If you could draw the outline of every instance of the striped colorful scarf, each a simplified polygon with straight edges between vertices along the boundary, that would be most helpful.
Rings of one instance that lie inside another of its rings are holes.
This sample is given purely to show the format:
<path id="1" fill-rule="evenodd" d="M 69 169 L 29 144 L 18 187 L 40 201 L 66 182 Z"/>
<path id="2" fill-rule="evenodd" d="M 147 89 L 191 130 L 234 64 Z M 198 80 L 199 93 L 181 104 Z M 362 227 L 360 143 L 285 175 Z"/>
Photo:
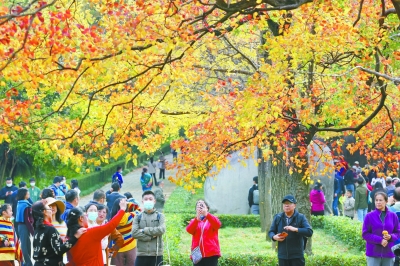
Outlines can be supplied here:
<path id="1" fill-rule="evenodd" d="M 14 230 L 12 222 L 9 221 L 2 218 L 0 220 L 0 261 L 6 261 L 15 260 L 16 258 L 16 249 L 14 241 Z M 8 241 L 8 246 L 6 247 L 5 245 L 5 241 Z"/>

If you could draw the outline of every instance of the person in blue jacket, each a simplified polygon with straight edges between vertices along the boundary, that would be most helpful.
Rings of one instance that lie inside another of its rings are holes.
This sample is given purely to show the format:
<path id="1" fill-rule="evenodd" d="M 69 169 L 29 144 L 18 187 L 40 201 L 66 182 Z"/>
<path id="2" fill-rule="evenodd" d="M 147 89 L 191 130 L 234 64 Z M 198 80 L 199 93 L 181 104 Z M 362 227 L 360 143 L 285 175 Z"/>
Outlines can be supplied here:
<path id="1" fill-rule="evenodd" d="M 0 192 L 0 199 L 4 200 L 4 204 L 5 203 L 12 205 L 12 198 L 11 196 L 14 191 L 18 190 L 18 189 L 14 184 L 13 186 L 13 181 L 11 177 L 7 177 L 6 180 L 6 186 L 1 189 Z"/>
<path id="2" fill-rule="evenodd" d="M 112 183 L 117 182 L 118 182 L 118 183 L 121 189 L 122 187 L 122 185 L 124 181 L 123 180 L 122 172 L 122 168 L 123 167 L 119 166 L 118 165 L 117 170 L 112 177 Z"/>
<path id="3" fill-rule="evenodd" d="M 61 216 L 61 219 L 63 219 L 67 225 L 68 221 L 68 217 L 69 213 L 71 210 L 79 205 L 79 197 L 78 192 L 72 189 L 70 190 L 68 190 L 65 196 L 66 202 L 66 207 L 64 212 Z"/>

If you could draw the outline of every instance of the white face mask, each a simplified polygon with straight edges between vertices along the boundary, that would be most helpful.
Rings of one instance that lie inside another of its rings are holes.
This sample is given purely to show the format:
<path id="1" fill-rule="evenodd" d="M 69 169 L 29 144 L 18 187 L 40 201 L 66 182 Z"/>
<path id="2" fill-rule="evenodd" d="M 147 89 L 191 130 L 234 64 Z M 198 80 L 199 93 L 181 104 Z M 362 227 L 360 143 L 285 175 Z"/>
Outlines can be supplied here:
<path id="1" fill-rule="evenodd" d="M 61 181 L 60 184 L 63 185 L 64 183 L 64 181 Z"/>
<path id="2" fill-rule="evenodd" d="M 33 188 L 35 186 L 35 182 L 31 182 L 30 184 Z"/>
<path id="3" fill-rule="evenodd" d="M 6 183 L 7 188 L 8 187 L 11 187 L 12 185 L 12 183 Z"/>

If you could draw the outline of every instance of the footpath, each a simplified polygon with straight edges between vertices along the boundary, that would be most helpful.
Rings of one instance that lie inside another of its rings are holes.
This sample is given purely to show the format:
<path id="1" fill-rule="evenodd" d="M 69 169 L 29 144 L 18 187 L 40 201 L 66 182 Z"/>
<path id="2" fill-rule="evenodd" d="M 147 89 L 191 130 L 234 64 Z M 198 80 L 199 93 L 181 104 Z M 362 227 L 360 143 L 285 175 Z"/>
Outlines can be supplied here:
<path id="1" fill-rule="evenodd" d="M 143 167 L 134 170 L 134 171 L 129 173 L 123 177 L 125 182 L 122 184 L 122 188 L 120 192 L 122 194 L 126 192 L 130 192 L 135 200 L 137 200 L 141 205 L 141 198 L 143 191 L 140 183 L 140 179 Z M 161 180 L 164 182 L 164 187 L 163 189 L 166 199 L 168 198 L 176 187 L 176 185 L 168 180 L 168 176 L 175 176 L 177 171 L 176 169 L 168 170 L 166 168 L 165 175 L 165 179 Z M 85 196 L 80 199 L 79 206 L 85 206 L 93 197 L 93 193 Z M 110 178 L 110 182 L 103 186 L 101 189 L 105 192 L 111 189 L 111 175 Z M 173 159 L 171 154 L 165 156 L 166 160 L 171 164 Z M 157 169 L 156 177 L 158 182 L 160 182 L 159 177 L 159 169 Z"/>

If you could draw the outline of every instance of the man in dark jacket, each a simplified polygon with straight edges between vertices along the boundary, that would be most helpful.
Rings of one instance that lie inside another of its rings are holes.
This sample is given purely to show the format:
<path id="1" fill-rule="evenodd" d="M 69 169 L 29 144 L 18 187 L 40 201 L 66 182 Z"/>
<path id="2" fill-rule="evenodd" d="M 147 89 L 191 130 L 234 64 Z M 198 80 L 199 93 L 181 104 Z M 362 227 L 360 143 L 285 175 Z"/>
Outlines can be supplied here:
<path id="1" fill-rule="evenodd" d="M 355 169 L 353 168 L 349 168 L 351 169 L 348 169 L 344 177 L 344 181 L 346 190 L 351 190 L 353 195 L 354 195 L 355 190 L 354 181 L 354 177 Z"/>
<path id="2" fill-rule="evenodd" d="M 66 208 L 64 212 L 61 216 L 61 217 L 65 222 L 67 225 L 68 221 L 68 216 L 71 210 L 79 205 L 79 197 L 78 192 L 73 189 L 69 190 L 68 190 L 65 196 L 66 202 Z"/>
<path id="3" fill-rule="evenodd" d="M 12 198 L 11 196 L 14 191 L 18 190 L 18 188 L 17 187 L 13 185 L 13 182 L 11 177 L 7 177 L 6 182 L 6 186 L 1 189 L 0 192 L 0 199 L 4 200 L 4 203 L 12 204 Z"/>
<path id="4" fill-rule="evenodd" d="M 100 205 L 104 205 L 106 200 L 106 195 L 104 191 L 100 189 L 99 189 L 95 191 L 93 195 L 93 200 L 90 200 L 88 204 L 85 205 L 85 209 L 86 209 L 91 205 L 95 204 L 96 206 Z M 111 211 L 110 209 L 109 211 Z"/>
<path id="5" fill-rule="evenodd" d="M 307 237 L 312 237 L 313 231 L 305 216 L 295 210 L 296 206 L 296 199 L 291 195 L 287 195 L 282 199 L 283 207 L 283 212 L 275 215 L 272 224 L 268 233 L 269 237 L 274 241 L 278 241 L 278 252 L 279 266 L 305 266 L 304 250 Z"/>
<path id="6" fill-rule="evenodd" d="M 255 200 L 254 196 L 255 192 L 254 191 L 258 192 L 258 178 L 257 176 L 253 178 L 253 186 L 250 188 L 248 196 L 248 200 L 249 206 L 251 209 L 251 213 L 254 214 L 259 214 L 259 199 L 257 196 Z M 255 194 L 258 195 L 258 194 L 259 193 Z"/>
<path id="7" fill-rule="evenodd" d="M 120 187 L 118 182 L 114 182 L 110 190 L 106 192 L 106 196 L 107 206 L 110 211 L 108 213 L 108 217 L 106 218 L 110 219 L 111 213 L 112 208 L 115 201 L 116 200 L 120 198 L 126 198 L 125 196 L 119 193 L 120 191 Z"/>

